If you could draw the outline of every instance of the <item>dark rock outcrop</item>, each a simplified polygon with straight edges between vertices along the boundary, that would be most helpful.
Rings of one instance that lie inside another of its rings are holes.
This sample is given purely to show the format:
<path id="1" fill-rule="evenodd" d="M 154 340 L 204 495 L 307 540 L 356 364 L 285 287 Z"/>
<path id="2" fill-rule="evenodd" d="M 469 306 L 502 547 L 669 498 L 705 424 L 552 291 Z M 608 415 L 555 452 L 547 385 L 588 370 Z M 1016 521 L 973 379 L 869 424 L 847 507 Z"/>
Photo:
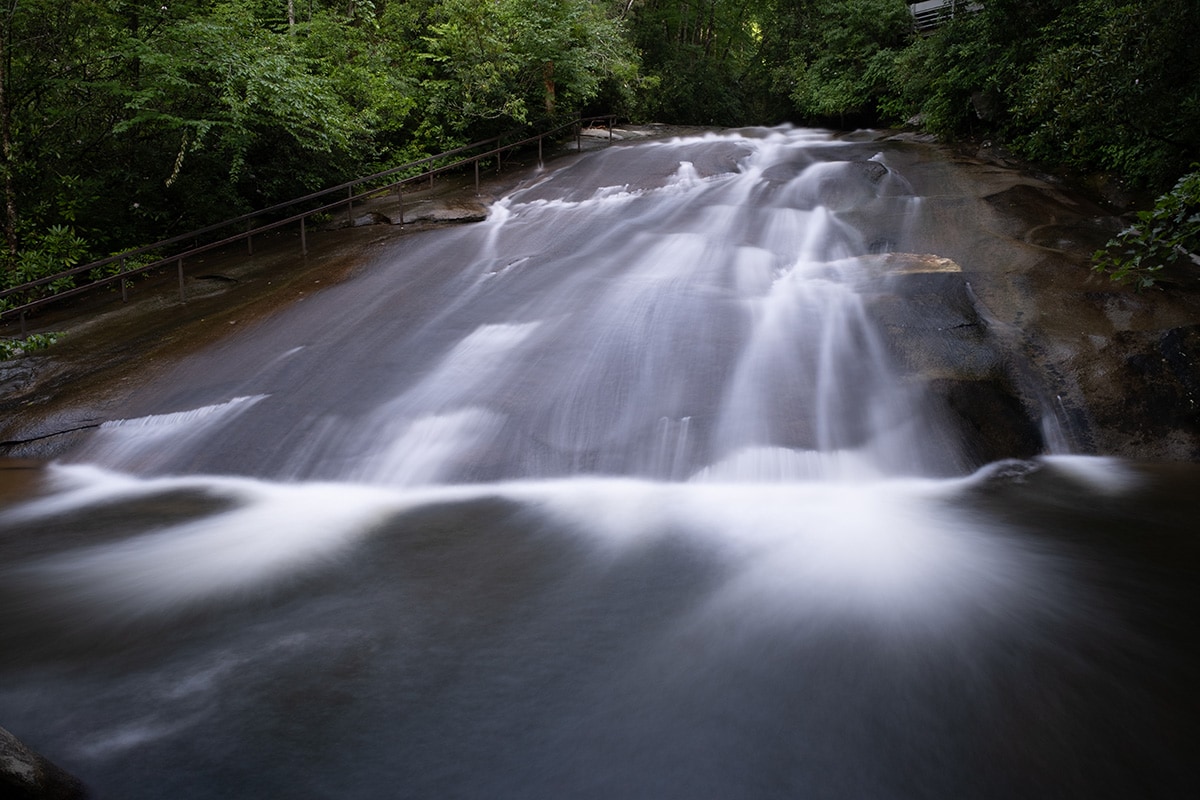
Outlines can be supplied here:
<path id="1" fill-rule="evenodd" d="M 79 800 L 88 796 L 80 781 L 33 751 L 4 728 L 0 728 L 0 796 L 9 800 Z"/>
<path id="2" fill-rule="evenodd" d="M 956 430 L 966 457 L 977 466 L 1001 458 L 1030 458 L 1046 450 L 1041 424 L 1042 402 L 1022 387 L 1021 366 L 1003 337 L 980 314 L 958 263 L 935 255 L 894 253 L 868 259 L 869 271 L 876 275 L 865 293 L 871 314 L 883 330 L 896 361 L 909 380 L 921 384 L 930 400 L 939 407 L 942 418 Z"/>

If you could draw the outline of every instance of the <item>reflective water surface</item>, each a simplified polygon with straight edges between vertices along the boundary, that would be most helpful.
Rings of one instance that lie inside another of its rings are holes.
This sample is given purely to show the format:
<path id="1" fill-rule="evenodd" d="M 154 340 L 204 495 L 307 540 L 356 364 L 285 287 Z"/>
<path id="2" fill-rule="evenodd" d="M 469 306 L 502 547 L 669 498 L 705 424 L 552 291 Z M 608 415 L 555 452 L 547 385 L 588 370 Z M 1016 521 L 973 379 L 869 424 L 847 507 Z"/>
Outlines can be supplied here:
<path id="1" fill-rule="evenodd" d="M 1043 457 L 978 464 L 970 431 L 949 419 L 922 374 L 901 361 L 874 313 L 893 253 L 938 253 L 936 230 L 889 144 L 840 140 L 820 132 L 777 128 L 650 143 L 595 152 L 538 177 L 498 203 L 485 224 L 397 240 L 369 269 L 150 382 L 126 419 L 109 422 L 49 471 L 36 496 L 0 509 L 0 722 L 107 797 L 470 798 L 825 798 L 1192 797 L 1197 786 L 1196 471 L 1074 455 L 1052 407 L 1039 420 Z"/>

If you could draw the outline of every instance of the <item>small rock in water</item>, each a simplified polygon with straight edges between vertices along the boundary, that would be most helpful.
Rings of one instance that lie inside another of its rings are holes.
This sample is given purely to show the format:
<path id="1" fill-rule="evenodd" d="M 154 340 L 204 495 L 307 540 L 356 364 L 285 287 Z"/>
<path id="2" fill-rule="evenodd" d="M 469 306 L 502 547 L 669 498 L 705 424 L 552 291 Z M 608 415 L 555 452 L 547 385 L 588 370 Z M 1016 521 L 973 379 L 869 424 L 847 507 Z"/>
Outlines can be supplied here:
<path id="1" fill-rule="evenodd" d="M 80 781 L 31 750 L 4 728 L 0 728 L 0 796 L 17 800 L 73 800 L 88 796 Z"/>
<path id="2" fill-rule="evenodd" d="M 874 161 L 867 160 L 852 162 L 860 171 L 865 178 L 873 183 L 878 183 L 884 176 L 888 174 L 888 170 L 886 166 Z"/>

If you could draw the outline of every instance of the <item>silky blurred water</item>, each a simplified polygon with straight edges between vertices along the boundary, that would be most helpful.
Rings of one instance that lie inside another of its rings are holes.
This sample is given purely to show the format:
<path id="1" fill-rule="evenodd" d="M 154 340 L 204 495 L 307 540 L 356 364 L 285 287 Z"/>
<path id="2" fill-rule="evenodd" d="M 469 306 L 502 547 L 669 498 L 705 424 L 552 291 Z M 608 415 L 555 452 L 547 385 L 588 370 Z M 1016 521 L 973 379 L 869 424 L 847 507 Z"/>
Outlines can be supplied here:
<path id="1" fill-rule="evenodd" d="M 920 377 L 898 362 L 861 289 L 877 285 L 886 252 L 936 253 L 921 201 L 882 145 L 784 127 L 654 142 L 592 153 L 529 179 L 480 225 L 404 238 L 359 274 L 149 384 L 127 418 L 106 423 L 47 472 L 36 497 L 0 509 L 0 723 L 85 780 L 98 798 L 637 797 L 869 798 L 1182 797 L 1196 793 L 1195 518 L 1195 474 L 1069 454 L 1047 408 L 1044 456 L 978 465 L 963 427 L 950 426 Z"/>

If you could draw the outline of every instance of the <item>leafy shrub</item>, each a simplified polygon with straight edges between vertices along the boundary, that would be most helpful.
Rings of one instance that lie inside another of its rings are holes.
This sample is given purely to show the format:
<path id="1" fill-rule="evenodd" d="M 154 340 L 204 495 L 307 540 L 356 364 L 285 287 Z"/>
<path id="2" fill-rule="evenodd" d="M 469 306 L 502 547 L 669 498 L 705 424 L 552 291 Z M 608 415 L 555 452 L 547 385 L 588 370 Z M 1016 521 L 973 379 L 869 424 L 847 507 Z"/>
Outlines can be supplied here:
<path id="1" fill-rule="evenodd" d="M 1195 63 L 1194 42 L 1178 33 L 1191 27 L 1186 11 L 1152 13 L 1152 7 L 1108 0 L 1079 0 L 1039 33 L 1043 46 L 1012 86 L 1012 107 L 1015 117 L 1014 146 L 1026 156 L 1080 170 L 1115 170 L 1139 185 L 1165 187 L 1171 176 L 1179 173 L 1178 153 L 1195 143 L 1194 126 L 1198 120 L 1184 108 L 1200 88 L 1186 64 Z"/>
<path id="2" fill-rule="evenodd" d="M 99 281 L 105 278 L 119 275 L 124 272 L 134 270 L 148 265 L 163 258 L 165 254 L 160 249 L 128 257 L 94 268 L 88 272 L 88 279 L 92 281 Z"/>
<path id="3" fill-rule="evenodd" d="M 8 289 L 58 273 L 77 265 L 87 256 L 89 249 L 88 242 L 77 235 L 73 227 L 61 225 L 53 225 L 35 236 L 26 238 L 27 245 L 14 256 L 0 263 L 0 290 Z M 0 299 L 0 311 L 28 301 L 69 289 L 74 285 L 74 278 L 66 277 L 27 291 L 20 292 Z"/>
<path id="4" fill-rule="evenodd" d="M 1138 212 L 1134 223 L 1122 231 L 1094 256 L 1095 270 L 1108 272 L 1114 281 L 1132 283 L 1140 289 L 1154 285 L 1164 267 L 1186 261 L 1194 263 L 1200 262 L 1196 254 L 1200 251 L 1200 164 L 1193 164 L 1193 171 L 1183 176 L 1171 191 L 1159 197 L 1152 209 Z"/>
<path id="5" fill-rule="evenodd" d="M 36 280 L 63 271 L 80 263 L 87 255 L 89 248 L 88 243 L 76 234 L 72 227 L 63 225 L 53 225 L 36 236 L 28 237 L 26 246 L 18 253 L 12 266 L 5 274 L 5 288 Z"/>
<path id="6" fill-rule="evenodd" d="M 790 97 L 799 113 L 810 119 L 834 119 L 848 114 L 875 117 L 882 105 L 886 114 L 889 110 L 888 96 L 893 93 L 899 55 L 911 39 L 911 18 L 905 5 L 897 0 L 819 0 L 812 6 L 813 24 L 805 27 L 791 44 L 792 58 L 775 72 L 778 85 L 788 88 Z"/>
<path id="7" fill-rule="evenodd" d="M 883 98 L 881 108 L 886 117 L 898 122 L 920 113 L 925 128 L 937 134 L 950 137 L 971 132 L 981 122 L 971 100 L 978 92 L 1000 97 L 1010 78 L 1011 68 L 999 58 L 999 46 L 993 42 L 988 17 L 983 13 L 956 18 L 939 29 L 935 35 L 916 38 L 897 55 L 890 95 Z"/>
<path id="8" fill-rule="evenodd" d="M 5 361 L 22 356 L 34 351 L 46 348 L 56 343 L 62 334 L 56 333 L 48 333 L 44 334 L 32 334 L 22 339 L 0 339 L 0 361 Z"/>

